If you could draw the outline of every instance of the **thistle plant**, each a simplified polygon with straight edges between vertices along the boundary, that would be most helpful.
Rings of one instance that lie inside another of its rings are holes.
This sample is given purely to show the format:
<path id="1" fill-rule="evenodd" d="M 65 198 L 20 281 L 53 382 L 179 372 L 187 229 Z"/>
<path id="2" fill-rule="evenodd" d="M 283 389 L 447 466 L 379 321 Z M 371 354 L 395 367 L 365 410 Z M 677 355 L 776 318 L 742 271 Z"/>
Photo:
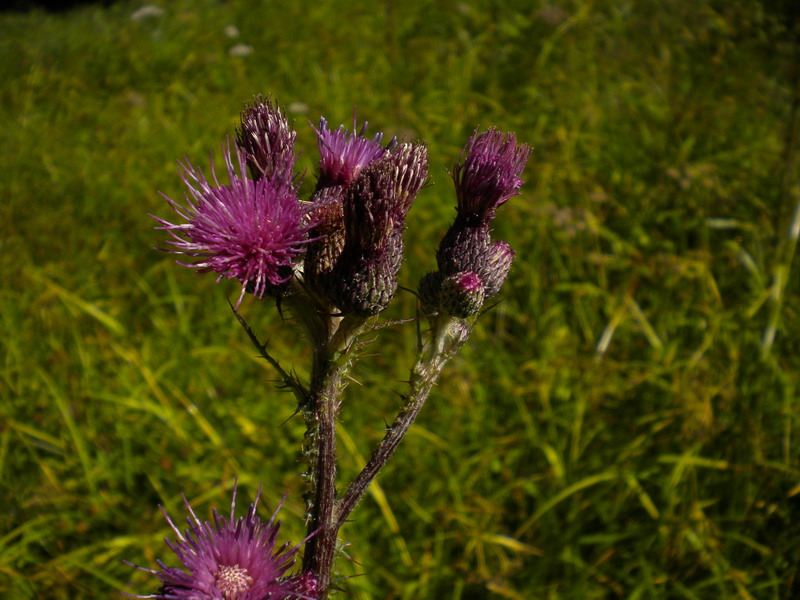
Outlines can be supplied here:
<path id="1" fill-rule="evenodd" d="M 228 520 L 214 514 L 214 524 L 200 522 L 187 502 L 189 529 L 183 534 L 167 516 L 178 542 L 167 542 L 184 567 L 169 567 L 159 561 L 160 570 L 145 569 L 163 582 L 159 592 L 141 598 L 186 598 L 235 600 L 325 599 L 335 586 L 334 571 L 340 529 L 415 420 L 449 359 L 465 344 L 488 300 L 497 295 L 509 272 L 515 253 L 506 242 L 492 240 L 492 222 L 500 206 L 519 192 L 530 148 L 518 143 L 514 135 L 493 129 L 472 135 L 451 173 L 457 197 L 456 216 L 435 254 L 438 268 L 421 279 L 417 293 L 420 318 L 429 323 L 402 397 L 402 407 L 358 475 L 348 483 L 337 482 L 336 428 L 350 373 L 358 359 L 359 339 L 382 326 L 380 316 L 398 293 L 398 273 L 402 265 L 406 216 L 429 177 L 426 145 L 393 139 L 384 145 L 382 134 L 366 137 L 366 126 L 331 130 L 323 117 L 316 128 L 320 157 L 317 183 L 309 200 L 299 199 L 294 133 L 281 109 L 269 99 L 257 98 L 244 109 L 234 142 L 222 147 L 228 182 L 219 182 L 212 165 L 209 178 L 185 161 L 180 167 L 187 190 L 184 203 L 166 198 L 178 217 L 176 223 L 155 216 L 158 226 L 169 234 L 167 251 L 186 257 L 177 264 L 238 281 L 242 287 L 232 310 L 261 356 L 278 372 L 281 382 L 293 392 L 307 429 L 302 454 L 307 466 L 307 536 L 303 543 L 302 565 L 290 573 L 302 545 L 274 547 L 278 526 L 275 516 L 265 525 L 255 515 L 258 496 L 245 517 L 234 519 L 235 492 Z M 238 311 L 247 294 L 270 301 L 302 327 L 313 352 L 308 382 L 281 367 Z"/>

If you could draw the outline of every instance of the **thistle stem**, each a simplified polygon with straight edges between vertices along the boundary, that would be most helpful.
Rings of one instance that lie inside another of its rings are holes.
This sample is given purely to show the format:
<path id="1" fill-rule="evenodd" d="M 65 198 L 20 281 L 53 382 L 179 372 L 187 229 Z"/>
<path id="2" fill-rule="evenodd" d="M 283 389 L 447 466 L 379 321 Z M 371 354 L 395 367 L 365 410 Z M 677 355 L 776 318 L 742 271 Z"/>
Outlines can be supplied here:
<path id="1" fill-rule="evenodd" d="M 338 398 L 341 382 L 341 367 L 336 366 L 327 358 L 315 358 L 315 367 L 311 385 L 311 418 L 314 422 L 310 424 L 312 431 L 312 460 L 310 466 L 313 487 L 309 511 L 308 533 L 313 535 L 306 544 L 303 565 L 303 570 L 313 572 L 317 578 L 317 583 L 321 598 L 325 597 L 330 584 L 332 567 L 334 562 L 338 529 L 334 522 L 336 487 L 336 425 Z"/>
<path id="2" fill-rule="evenodd" d="M 315 573 L 320 600 L 326 599 L 330 587 L 339 530 L 379 472 L 391 457 L 417 417 L 448 360 L 464 345 L 471 331 L 471 325 L 464 320 L 441 316 L 433 321 L 431 338 L 412 369 L 408 394 L 403 407 L 385 436 L 359 475 L 354 479 L 341 499 L 336 499 L 336 422 L 345 376 L 350 367 L 352 343 L 364 329 L 364 321 L 337 321 L 327 317 L 324 340 L 317 338 L 309 392 L 310 401 L 306 415 L 310 445 L 309 470 L 313 487 L 308 504 L 309 515 L 308 533 L 311 537 L 306 544 L 302 571 Z"/>
<path id="3" fill-rule="evenodd" d="M 384 437 L 360 473 L 352 482 L 338 504 L 336 514 L 336 528 L 341 527 L 357 504 L 370 484 L 393 454 L 417 417 L 448 360 L 461 348 L 468 338 L 471 328 L 466 322 L 455 318 L 440 317 L 434 322 L 431 342 L 413 367 L 409 384 L 409 391 L 403 407 Z"/>
<path id="4" fill-rule="evenodd" d="M 303 570 L 312 572 L 316 576 L 320 600 L 327 597 L 335 557 L 339 527 L 336 522 L 336 426 L 341 396 L 346 385 L 344 378 L 351 365 L 353 343 L 365 325 L 364 319 L 324 316 L 324 335 L 316 338 L 309 392 L 310 402 L 305 414 L 308 427 L 307 438 L 310 444 L 309 472 L 311 477 L 312 490 L 308 504 L 308 533 L 311 537 L 306 544 L 303 562 Z"/>

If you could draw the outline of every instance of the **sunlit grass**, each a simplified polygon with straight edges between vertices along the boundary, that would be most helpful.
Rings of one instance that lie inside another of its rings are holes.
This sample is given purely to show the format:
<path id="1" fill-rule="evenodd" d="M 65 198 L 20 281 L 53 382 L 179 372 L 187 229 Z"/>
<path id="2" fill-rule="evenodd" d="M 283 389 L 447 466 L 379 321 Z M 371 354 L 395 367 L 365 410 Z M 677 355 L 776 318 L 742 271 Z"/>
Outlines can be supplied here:
<path id="1" fill-rule="evenodd" d="M 81 8 L 61 15 L 0 13 L 0 122 L 5 136 L 1 151 L 0 275 L 0 594 L 12 598 L 91 598 L 153 591 L 153 581 L 121 560 L 151 566 L 169 553 L 161 540 L 168 532 L 156 505 L 181 516 L 181 490 L 203 515 L 226 503 L 236 475 L 244 498 L 265 483 L 265 517 L 288 491 L 283 533 L 295 542 L 304 536 L 300 443 L 304 431 L 290 395 L 278 391 L 226 304 L 237 285 L 192 274 L 152 248 L 162 243 L 147 213 L 169 213 L 158 191 L 180 198 L 176 158 L 204 166 L 236 124 L 243 100 L 272 93 L 295 121 L 308 190 L 312 184 L 316 141 L 307 120 L 350 123 L 354 104 L 371 129 L 428 141 L 433 185 L 422 192 L 409 217 L 402 284 L 411 288 L 435 264 L 434 249 L 454 213 L 448 169 L 474 127 L 496 125 L 535 147 L 523 193 L 501 209 L 495 232 L 519 253 L 500 304 L 483 317 L 469 344 L 452 363 L 401 450 L 342 531 L 348 558 L 339 559 L 345 598 L 373 599 L 793 598 L 800 587 L 800 467 L 798 409 L 800 307 L 797 276 L 798 182 L 797 47 L 782 16 L 758 2 L 625 2 L 619 1 L 428 3 L 165 2 L 163 14 L 133 21 L 139 2 Z M 340 450 L 342 483 L 355 475 L 401 401 L 395 394 L 414 359 L 414 325 L 384 331 L 356 369 L 343 416 Z M 306 373 L 308 355 L 295 327 L 263 303 L 247 300 L 241 311 L 281 362 Z M 414 316 L 414 297 L 401 294 L 390 316 Z M 248 57 L 228 54 L 237 43 L 253 48 Z"/>

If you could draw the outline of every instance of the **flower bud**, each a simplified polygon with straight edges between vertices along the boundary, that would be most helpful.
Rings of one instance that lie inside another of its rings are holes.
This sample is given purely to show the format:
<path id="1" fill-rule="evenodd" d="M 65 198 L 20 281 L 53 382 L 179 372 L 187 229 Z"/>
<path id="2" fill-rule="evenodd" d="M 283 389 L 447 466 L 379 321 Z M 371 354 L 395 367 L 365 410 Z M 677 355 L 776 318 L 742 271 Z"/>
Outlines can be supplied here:
<path id="1" fill-rule="evenodd" d="M 385 256 L 383 260 L 363 260 L 356 263 L 349 261 L 341 263 L 343 267 L 336 272 L 347 272 L 347 278 L 339 276 L 332 279 L 333 289 L 333 299 L 342 314 L 363 317 L 373 316 L 384 310 L 392 300 L 397 290 L 397 270 Z"/>
<path id="2" fill-rule="evenodd" d="M 505 281 L 511 266 L 515 252 L 505 241 L 497 241 L 490 246 L 480 271 L 479 275 L 484 283 L 486 296 L 488 298 L 497 294 Z"/>
<path id="3" fill-rule="evenodd" d="M 440 295 L 441 306 L 451 315 L 461 318 L 466 318 L 477 314 L 480 310 L 486 297 L 484 285 L 477 273 L 469 271 L 454 274 L 446 277 L 442 280 Z"/>
<path id="4" fill-rule="evenodd" d="M 265 178 L 280 186 L 293 187 L 294 169 L 296 158 L 294 147 L 297 132 L 290 129 L 287 119 L 278 107 L 273 105 L 270 99 L 263 100 L 259 95 L 251 104 L 246 105 L 241 115 L 241 124 L 237 132 L 237 145 L 245 154 L 248 167 L 253 180 Z"/>
<path id="5" fill-rule="evenodd" d="M 403 259 L 403 231 L 408 210 L 427 177 L 427 151 L 423 145 L 401 144 L 382 158 L 369 164 L 354 183 L 349 186 L 343 200 L 345 243 L 330 280 L 334 302 L 343 313 L 367 316 L 376 314 L 387 307 L 397 289 L 397 275 Z"/>
<path id="6" fill-rule="evenodd" d="M 497 208 L 518 192 L 522 183 L 521 175 L 530 153 L 530 147 L 517 144 L 515 136 L 510 133 L 504 134 L 493 128 L 479 135 L 476 131 L 466 145 L 452 173 L 457 195 L 457 217 L 443 239 L 437 252 L 437 262 L 443 278 L 442 295 L 445 284 L 452 287 L 451 277 L 465 273 L 473 273 L 481 283 L 480 302 L 498 293 L 508 274 L 514 253 L 505 242 L 491 242 L 491 222 L 495 216 Z M 452 300 L 455 311 L 473 310 L 471 303 L 462 310 L 460 301 Z M 465 279 L 460 284 L 470 287 Z M 441 301 L 444 307 L 444 297 Z"/>

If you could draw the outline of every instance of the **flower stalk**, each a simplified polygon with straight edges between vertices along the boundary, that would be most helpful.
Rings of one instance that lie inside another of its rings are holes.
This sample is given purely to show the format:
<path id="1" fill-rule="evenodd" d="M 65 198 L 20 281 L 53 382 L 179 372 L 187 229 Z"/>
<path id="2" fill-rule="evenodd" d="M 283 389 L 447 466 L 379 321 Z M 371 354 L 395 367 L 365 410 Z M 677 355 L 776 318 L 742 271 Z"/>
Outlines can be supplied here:
<path id="1" fill-rule="evenodd" d="M 403 406 L 385 435 L 358 476 L 351 483 L 337 505 L 336 524 L 340 528 L 345 522 L 379 472 L 387 463 L 411 427 L 424 406 L 430 393 L 450 358 L 457 353 L 467 340 L 471 331 L 471 326 L 463 320 L 453 317 L 443 317 L 435 320 L 432 327 L 431 339 L 412 368 L 408 394 L 404 396 Z"/>
<path id="2" fill-rule="evenodd" d="M 336 548 L 338 529 L 335 525 L 336 491 L 336 424 L 339 400 L 342 390 L 342 376 L 343 366 L 335 364 L 327 355 L 327 351 L 314 358 L 315 365 L 312 377 L 310 407 L 306 414 L 309 436 L 312 447 L 309 458 L 310 476 L 312 488 L 308 503 L 308 532 L 314 536 L 308 541 L 311 545 L 304 556 L 303 569 L 317 574 L 321 592 L 325 594 L 329 586 Z"/>

